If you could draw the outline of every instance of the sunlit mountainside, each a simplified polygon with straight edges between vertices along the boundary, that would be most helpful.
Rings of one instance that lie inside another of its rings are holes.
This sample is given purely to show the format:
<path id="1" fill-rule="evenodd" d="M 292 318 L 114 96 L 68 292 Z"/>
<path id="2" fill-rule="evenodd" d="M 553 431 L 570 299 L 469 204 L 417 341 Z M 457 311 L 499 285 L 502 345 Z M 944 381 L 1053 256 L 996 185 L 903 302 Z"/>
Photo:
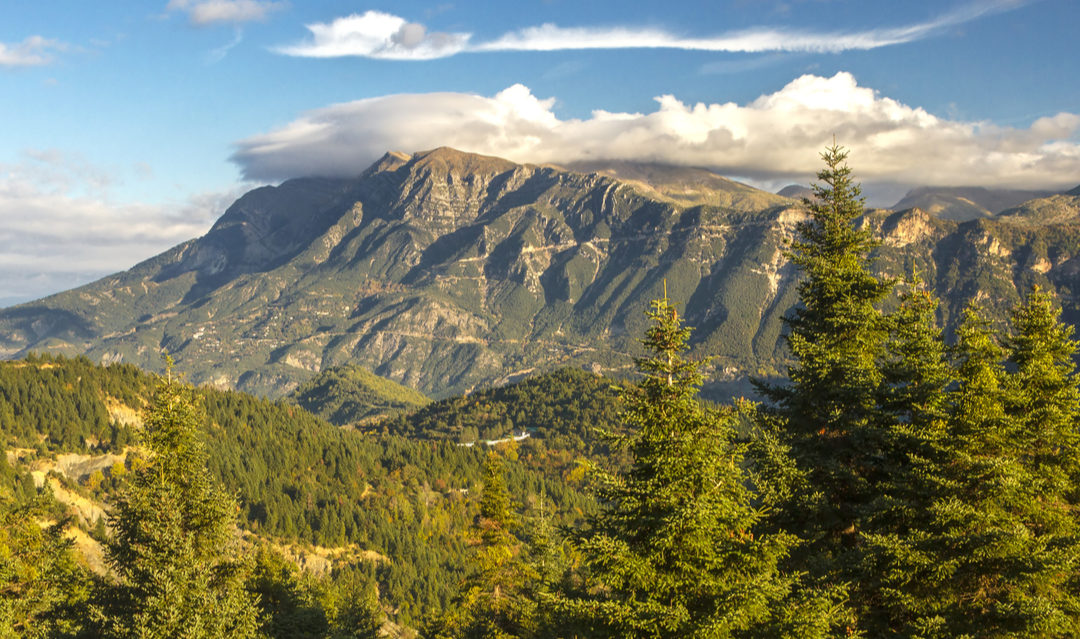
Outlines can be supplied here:
<path id="1" fill-rule="evenodd" d="M 644 321 L 642 309 L 666 287 L 694 327 L 693 352 L 715 356 L 716 379 L 745 389 L 745 375 L 774 375 L 784 370 L 780 317 L 794 305 L 794 272 L 784 259 L 784 248 L 803 212 L 799 201 L 748 187 L 700 169 L 626 163 L 575 164 L 575 169 L 529 165 L 442 148 L 412 156 L 390 152 L 356 179 L 298 179 L 249 192 L 229 207 L 209 232 L 125 271 L 74 290 L 0 311 L 0 349 L 8 358 L 34 351 L 87 355 L 95 361 L 123 361 L 154 369 L 164 348 L 193 381 L 275 397 L 289 392 L 321 370 L 352 362 L 436 398 L 566 365 L 613 373 L 628 371 Z M 1000 214 L 960 223 L 934 214 L 938 207 L 872 212 L 864 219 L 883 237 L 874 267 L 895 276 L 916 271 L 943 297 L 943 317 L 950 323 L 968 298 L 984 297 L 999 318 L 1033 282 L 1052 286 L 1061 294 L 1069 321 L 1078 320 L 1075 283 L 1080 250 L 1076 196 L 1052 195 Z M 991 207 L 1010 198 L 981 191 Z"/>

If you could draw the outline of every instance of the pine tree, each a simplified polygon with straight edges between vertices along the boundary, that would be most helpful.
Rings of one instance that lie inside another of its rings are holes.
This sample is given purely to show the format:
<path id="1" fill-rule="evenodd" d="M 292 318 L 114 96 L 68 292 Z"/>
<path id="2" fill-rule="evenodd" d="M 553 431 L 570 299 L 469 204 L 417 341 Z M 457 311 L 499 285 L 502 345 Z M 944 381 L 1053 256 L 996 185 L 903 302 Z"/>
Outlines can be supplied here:
<path id="1" fill-rule="evenodd" d="M 586 564 L 585 584 L 556 598 L 556 617 L 565 623 L 560 636 L 619 637 L 811 637 L 827 635 L 836 614 L 829 600 L 813 591 L 798 591 L 796 577 L 782 573 L 778 567 L 794 540 L 786 534 L 763 535 L 756 529 L 763 515 L 754 505 L 743 469 L 743 446 L 735 442 L 735 410 L 706 410 L 697 399 L 701 363 L 683 359 L 689 333 L 666 298 L 653 302 L 649 316 L 651 324 L 643 341 L 650 355 L 635 360 L 643 381 L 624 391 L 626 435 L 624 442 L 633 463 L 626 473 L 601 474 L 600 497 L 604 507 L 577 539 L 576 545 Z"/>
<path id="2" fill-rule="evenodd" d="M 269 639 L 321 639 L 330 633 L 330 624 L 325 610 L 318 600 L 314 577 L 301 572 L 299 568 L 288 559 L 268 546 L 262 545 L 255 551 L 253 568 L 248 576 L 246 586 L 257 598 L 262 614 L 260 633 Z"/>
<path id="3" fill-rule="evenodd" d="M 171 380 L 162 382 L 144 419 L 144 443 L 150 454 L 147 464 L 129 475 L 129 480 L 110 511 L 112 536 L 106 545 L 106 558 L 118 581 L 102 594 L 98 615 L 102 637 L 137 637 L 141 639 L 255 637 L 257 624 L 255 599 L 244 589 L 244 568 L 236 556 L 235 524 L 238 505 L 215 482 L 206 468 L 206 455 L 198 432 L 201 421 L 193 389 Z"/>
<path id="4" fill-rule="evenodd" d="M 802 271 L 803 279 L 798 283 L 799 306 L 784 320 L 789 330 L 786 340 L 795 363 L 788 369 L 789 382 L 783 386 L 761 386 L 763 393 L 774 402 L 772 415 L 779 438 L 788 445 L 799 469 L 805 474 L 803 487 L 793 492 L 799 501 L 788 505 L 778 522 L 808 541 L 802 553 L 818 576 L 834 569 L 839 555 L 857 545 L 867 504 L 874 500 L 884 476 L 879 460 L 886 442 L 878 400 L 883 381 L 881 367 L 889 324 L 877 307 L 893 284 L 875 277 L 869 270 L 869 252 L 875 245 L 868 229 L 856 227 L 856 219 L 864 213 L 860 191 L 846 162 L 847 151 L 834 145 L 821 154 L 826 166 L 817 176 L 820 182 L 813 187 L 814 198 L 805 201 L 810 217 L 798 225 L 788 258 Z"/>
<path id="5" fill-rule="evenodd" d="M 371 575 L 365 575 L 352 568 L 343 568 L 333 572 L 332 579 L 328 576 L 322 579 L 322 605 L 330 622 L 330 631 L 326 636 L 330 639 L 378 639 L 384 615 L 379 605 L 378 587 Z"/>
<path id="6" fill-rule="evenodd" d="M 1029 486 L 1039 510 L 1029 516 L 1029 527 L 1058 554 L 1058 570 L 1069 577 L 1067 581 L 1044 585 L 1052 605 L 1065 616 L 1071 616 L 1071 628 L 1080 635 L 1080 481 L 1080 377 L 1076 371 L 1077 342 L 1072 339 L 1073 327 L 1062 323 L 1053 296 L 1036 286 L 1024 302 L 1013 311 L 1012 321 L 1013 336 L 1008 341 L 1008 356 L 1016 371 L 1008 377 L 1006 408 L 1016 425 L 1016 445 L 1027 470 Z"/>
<path id="7" fill-rule="evenodd" d="M 890 330 L 886 345 L 882 368 L 881 407 L 890 420 L 891 446 L 906 456 L 917 455 L 917 449 L 926 441 L 940 439 L 948 412 L 947 390 L 953 380 L 942 332 L 936 318 L 936 312 L 939 304 L 937 298 L 923 287 L 922 281 L 917 277 L 907 285 L 911 288 L 900 296 L 900 307 L 887 318 Z"/>
<path id="8" fill-rule="evenodd" d="M 524 526 L 524 567 L 525 581 L 522 596 L 532 607 L 534 636 L 545 637 L 557 626 L 550 604 L 564 583 L 564 579 L 570 574 L 570 566 L 574 564 L 565 535 L 560 535 L 553 523 L 551 515 L 552 507 L 546 496 L 546 487 L 541 483 L 541 491 L 536 500 L 536 506 Z"/>

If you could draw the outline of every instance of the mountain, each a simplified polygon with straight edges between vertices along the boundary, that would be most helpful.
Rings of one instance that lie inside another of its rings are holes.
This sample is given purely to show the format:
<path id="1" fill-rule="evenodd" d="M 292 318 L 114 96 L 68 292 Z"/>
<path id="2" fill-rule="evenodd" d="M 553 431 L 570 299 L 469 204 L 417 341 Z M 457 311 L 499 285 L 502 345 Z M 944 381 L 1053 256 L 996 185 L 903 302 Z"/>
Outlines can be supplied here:
<path id="1" fill-rule="evenodd" d="M 997 189 L 989 189 L 982 187 L 919 187 L 910 191 L 891 208 L 895 210 L 903 210 L 917 207 L 940 218 L 962 222 L 992 216 L 1006 209 L 1018 206 L 1028 200 L 1051 196 L 1054 192 L 1044 191 Z"/>
<path id="2" fill-rule="evenodd" d="M 691 355 L 713 357 L 714 395 L 747 392 L 746 376 L 768 377 L 781 374 L 786 364 L 781 318 L 795 303 L 796 275 L 783 253 L 804 213 L 797 202 L 695 169 L 624 163 L 596 163 L 568 168 L 519 164 L 444 148 L 413 155 L 390 153 L 354 179 L 298 179 L 249 192 L 231 205 L 209 232 L 125 271 L 71 291 L 0 311 L 0 356 L 19 357 L 31 351 L 84 354 L 96 361 L 123 361 L 154 368 L 165 348 L 191 380 L 278 398 L 324 370 L 352 363 L 437 399 L 567 366 L 612 374 L 630 371 L 649 302 L 667 291 L 694 330 Z M 942 318 L 950 322 L 970 298 L 982 298 L 1001 319 L 1025 289 L 1036 283 L 1058 290 L 1070 322 L 1077 319 L 1080 236 L 1075 222 L 1031 223 L 1012 215 L 959 223 L 914 209 L 870 212 L 864 219 L 882 239 L 875 264 L 884 273 L 899 275 L 916 270 L 943 296 Z"/>
<path id="3" fill-rule="evenodd" d="M 759 210 L 791 204 L 784 199 L 784 194 L 776 195 L 725 178 L 705 169 L 633 162 L 609 161 L 578 162 L 567 164 L 566 168 L 579 172 L 608 176 L 623 182 L 630 183 L 650 196 L 684 206 L 707 205 L 745 210 Z"/>
<path id="4" fill-rule="evenodd" d="M 1003 211 L 999 216 L 1012 222 L 1035 225 L 1049 225 L 1072 224 L 1080 220 L 1080 187 L 1071 192 L 1030 200 L 1017 207 Z"/>
<path id="5" fill-rule="evenodd" d="M 786 186 L 777 192 L 777 195 L 798 200 L 805 198 L 813 198 L 813 190 L 806 185 L 792 184 L 787 186 Z"/>
<path id="6" fill-rule="evenodd" d="M 780 329 L 771 308 L 787 308 L 793 297 L 780 269 L 782 239 L 798 214 L 786 199 L 716 178 L 717 190 L 674 198 L 677 173 L 667 170 L 660 188 L 599 174 L 528 165 L 444 149 L 414 155 L 388 154 L 356 179 L 299 179 L 249 192 L 232 205 L 205 236 L 180 245 L 129 270 L 72 291 L 0 311 L 0 352 L 11 358 L 33 350 L 89 355 L 92 359 L 158 366 L 160 349 L 167 349 L 192 380 L 274 396 L 290 391 L 317 371 L 351 362 L 431 395 L 444 396 L 486 384 L 510 380 L 536 370 L 575 364 L 601 370 L 627 369 L 648 301 L 662 294 L 664 282 L 699 327 L 702 345 L 717 343 L 719 326 L 740 336 L 725 355 L 749 363 L 756 352 L 772 360 Z M 758 296 L 752 321 L 744 321 L 742 304 Z M 689 170 L 687 184 L 708 181 L 702 171 Z M 704 200 L 725 201 L 724 207 L 695 203 Z"/>
<path id="7" fill-rule="evenodd" d="M 322 371 L 290 393 L 288 398 L 309 412 L 331 423 L 341 426 L 350 425 L 370 419 L 418 409 L 429 403 L 429 399 L 420 392 L 376 375 L 361 367 L 350 365 L 331 367 Z"/>

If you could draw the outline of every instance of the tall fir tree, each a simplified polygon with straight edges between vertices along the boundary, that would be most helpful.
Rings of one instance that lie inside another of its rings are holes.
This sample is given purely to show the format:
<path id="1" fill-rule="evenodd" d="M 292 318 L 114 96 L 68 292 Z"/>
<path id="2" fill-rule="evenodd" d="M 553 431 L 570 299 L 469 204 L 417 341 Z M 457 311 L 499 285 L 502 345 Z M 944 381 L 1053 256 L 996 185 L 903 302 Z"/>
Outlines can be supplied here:
<path id="1" fill-rule="evenodd" d="M 941 328 L 937 320 L 938 299 L 925 288 L 920 278 L 916 277 L 907 283 L 908 289 L 900 297 L 900 304 L 896 311 L 887 316 L 889 331 L 882 367 L 881 408 L 889 419 L 890 447 L 897 452 L 896 457 L 907 459 L 919 455 L 919 448 L 929 441 L 939 440 L 944 432 L 944 423 L 948 414 L 948 400 L 947 391 L 954 381 Z"/>
<path id="2" fill-rule="evenodd" d="M 818 173 L 812 199 L 804 200 L 810 216 L 798 224 L 788 257 L 803 274 L 797 288 L 800 303 L 785 320 L 788 330 L 786 339 L 794 362 L 788 369 L 788 384 L 760 387 L 772 404 L 770 416 L 779 439 L 788 446 L 802 475 L 802 485 L 791 492 L 794 498 L 778 515 L 776 523 L 802 537 L 806 543 L 800 553 L 812 573 L 820 577 L 836 571 L 838 565 L 858 561 L 847 553 L 858 545 L 868 505 L 875 499 L 886 474 L 880 462 L 886 440 L 879 400 L 883 376 L 881 369 L 889 323 L 877 307 L 892 287 L 892 282 L 875 277 L 870 271 L 869 254 L 875 244 L 869 230 L 856 224 L 864 211 L 861 193 L 846 162 L 848 152 L 835 144 L 821 155 L 826 167 Z"/>
<path id="3" fill-rule="evenodd" d="M 799 590 L 796 576 L 783 573 L 778 567 L 794 540 L 786 534 L 762 534 L 757 529 L 763 514 L 755 507 L 744 469 L 744 447 L 735 441 L 735 410 L 708 410 L 697 400 L 701 363 L 684 359 L 690 330 L 684 326 L 667 298 L 653 302 L 649 315 L 651 324 L 643 341 L 649 355 L 635 361 L 643 380 L 624 391 L 624 420 L 628 433 L 622 442 L 630 452 L 631 466 L 625 473 L 600 474 L 599 495 L 604 508 L 577 537 L 576 545 L 585 562 L 585 580 L 577 589 L 556 596 L 558 636 L 607 637 L 826 637 L 839 619 L 832 601 L 817 591 Z"/>
<path id="4" fill-rule="evenodd" d="M 1036 286 L 1023 304 L 1015 308 L 1012 319 L 1013 336 L 1008 342 L 1008 357 L 1016 371 L 1009 377 L 1008 410 L 1018 422 L 1018 443 L 1023 447 L 1025 463 L 1030 466 L 1042 500 L 1058 502 L 1057 514 L 1067 519 L 1056 523 L 1049 521 L 1043 524 L 1052 527 L 1057 525 L 1074 526 L 1080 514 L 1077 510 L 1080 505 L 1080 393 L 1076 369 L 1077 342 L 1072 339 L 1073 327 L 1060 322 L 1060 309 L 1055 308 L 1053 296 Z"/>
<path id="5" fill-rule="evenodd" d="M 527 636 L 535 631 L 536 601 L 524 594 L 533 578 L 522 555 L 523 545 L 514 534 L 517 524 L 515 509 L 506 486 L 502 459 L 492 450 L 485 459 L 480 511 L 474 523 L 478 539 L 470 573 L 463 585 L 461 593 L 448 612 L 428 634 L 438 639 L 510 639 Z"/>
<path id="6" fill-rule="evenodd" d="M 987 322 L 974 307 L 967 308 L 957 334 L 955 350 L 957 386 L 950 394 L 950 411 L 944 436 L 940 442 L 940 460 L 935 469 L 937 486 L 928 512 L 933 521 L 909 539 L 906 570 L 891 575 L 906 597 L 907 618 L 896 628 L 898 636 L 947 638 L 1072 637 L 1080 634 L 1080 609 L 1069 584 L 1075 581 L 1077 549 L 1066 537 L 1043 534 L 1033 524 L 1041 520 L 1046 509 L 1024 461 L 1017 420 L 1008 411 L 1008 376 L 1002 362 L 1004 354 Z"/>
<path id="7" fill-rule="evenodd" d="M 1015 308 L 1012 317 L 1012 335 L 1007 341 L 1009 361 L 1016 371 L 1009 376 L 1006 407 L 1016 424 L 1016 445 L 1021 452 L 1021 460 L 1027 469 L 1035 503 L 1039 505 L 1039 512 L 1030 515 L 1029 524 L 1035 534 L 1048 539 L 1047 543 L 1059 556 L 1058 570 L 1071 577 L 1065 582 L 1056 584 L 1049 593 L 1055 607 L 1073 618 L 1073 631 L 1079 633 L 1080 623 L 1080 390 L 1076 364 L 1078 345 L 1072 338 L 1073 327 L 1060 321 L 1061 312 L 1052 294 L 1036 286 L 1023 303 Z"/>
<path id="8" fill-rule="evenodd" d="M 946 432 L 949 412 L 948 391 L 954 380 L 942 334 L 936 318 L 937 300 L 916 277 L 901 296 L 899 308 L 888 316 L 890 331 L 882 364 L 883 382 L 880 403 L 885 418 L 884 445 L 879 459 L 888 479 L 878 483 L 878 494 L 865 510 L 859 561 L 853 573 L 854 600 L 862 628 L 869 637 L 910 636 L 915 622 L 931 607 L 926 600 L 934 600 L 941 585 L 932 549 L 937 542 L 937 522 L 933 507 L 947 486 L 941 470 L 953 462 Z"/>
<path id="9" fill-rule="evenodd" d="M 133 472 L 110 511 L 111 536 L 105 547 L 107 561 L 117 579 L 101 596 L 97 615 L 101 636 L 146 639 L 188 638 L 203 639 L 255 637 L 257 629 L 257 603 L 244 587 L 245 569 L 238 556 L 235 526 L 238 505 L 212 478 L 206 466 L 206 455 L 199 433 L 202 418 L 193 389 L 171 379 L 162 382 L 144 419 L 143 442 L 150 456 L 146 465 Z"/>

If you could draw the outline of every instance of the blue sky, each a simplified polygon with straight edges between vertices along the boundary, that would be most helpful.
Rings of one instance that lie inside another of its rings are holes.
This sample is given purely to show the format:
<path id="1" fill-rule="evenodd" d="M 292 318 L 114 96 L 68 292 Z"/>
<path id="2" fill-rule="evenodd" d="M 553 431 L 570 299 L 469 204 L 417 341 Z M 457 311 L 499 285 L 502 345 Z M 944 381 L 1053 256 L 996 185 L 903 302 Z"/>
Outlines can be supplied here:
<path id="1" fill-rule="evenodd" d="M 254 186 L 306 174 L 353 175 L 389 148 L 409 152 L 445 145 L 532 162 L 557 162 L 604 156 L 705 166 L 765 188 L 809 182 L 818 164 L 817 151 L 834 137 L 852 149 L 851 163 L 881 205 L 916 183 L 1065 189 L 1080 184 L 1080 3 L 1075 0 L 943 0 L 939 1 L 737 0 L 706 2 L 383 2 L 233 0 L 71 1 L 7 2 L 0 10 L 0 304 L 46 295 L 124 268 L 205 231 L 237 195 Z"/>

